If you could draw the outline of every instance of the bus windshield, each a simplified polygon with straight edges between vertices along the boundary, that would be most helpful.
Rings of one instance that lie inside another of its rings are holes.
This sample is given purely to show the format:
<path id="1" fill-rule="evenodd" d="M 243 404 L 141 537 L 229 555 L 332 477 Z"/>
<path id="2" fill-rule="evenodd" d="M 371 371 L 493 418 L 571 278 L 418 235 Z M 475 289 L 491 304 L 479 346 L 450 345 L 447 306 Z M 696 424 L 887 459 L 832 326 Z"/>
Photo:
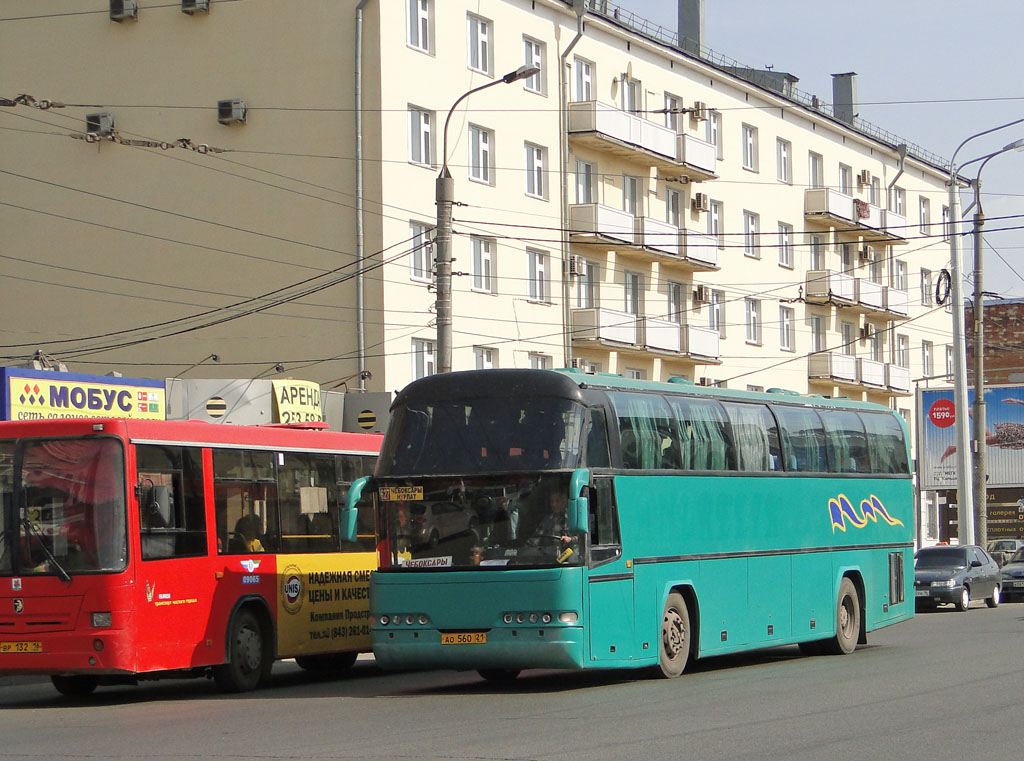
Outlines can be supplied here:
<path id="1" fill-rule="evenodd" d="M 518 400 L 514 397 L 503 396 L 414 403 L 393 408 L 388 437 L 378 465 L 377 475 L 384 476 L 423 474 L 459 474 L 538 471 L 573 468 L 578 466 L 584 409 L 580 404 L 564 399 L 542 397 Z"/>
<path id="2" fill-rule="evenodd" d="M 121 442 L 113 438 L 25 440 L 13 462 L 20 467 L 13 480 L 20 488 L 20 498 L 15 501 L 16 514 L 7 518 L 17 526 L 8 525 L 6 535 L 9 541 L 16 539 L 18 551 L 14 553 L 14 567 L 23 575 L 86 572 L 119 571 L 127 567 L 126 502 L 124 478 L 124 454 Z"/>
<path id="3" fill-rule="evenodd" d="M 467 569 L 536 566 L 579 565 L 584 551 L 583 537 L 570 535 L 566 527 L 569 473 L 551 474 L 417 479 L 415 484 L 391 487 L 386 483 L 381 483 L 379 504 L 382 547 L 382 568 L 426 569 L 441 568 Z"/>

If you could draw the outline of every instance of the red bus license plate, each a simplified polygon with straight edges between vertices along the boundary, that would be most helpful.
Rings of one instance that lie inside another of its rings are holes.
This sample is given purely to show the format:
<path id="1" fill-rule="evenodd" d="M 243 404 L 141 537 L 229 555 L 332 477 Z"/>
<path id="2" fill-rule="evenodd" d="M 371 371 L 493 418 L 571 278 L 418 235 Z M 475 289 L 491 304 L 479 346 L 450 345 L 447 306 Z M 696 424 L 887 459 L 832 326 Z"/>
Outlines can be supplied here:
<path id="1" fill-rule="evenodd" d="M 441 645 L 447 645 L 484 644 L 486 644 L 487 638 L 486 632 L 464 632 L 460 633 L 441 633 Z"/>
<path id="2" fill-rule="evenodd" d="M 0 642 L 0 653 L 41 653 L 43 650 L 41 641 L 21 642 L 6 642 Z"/>

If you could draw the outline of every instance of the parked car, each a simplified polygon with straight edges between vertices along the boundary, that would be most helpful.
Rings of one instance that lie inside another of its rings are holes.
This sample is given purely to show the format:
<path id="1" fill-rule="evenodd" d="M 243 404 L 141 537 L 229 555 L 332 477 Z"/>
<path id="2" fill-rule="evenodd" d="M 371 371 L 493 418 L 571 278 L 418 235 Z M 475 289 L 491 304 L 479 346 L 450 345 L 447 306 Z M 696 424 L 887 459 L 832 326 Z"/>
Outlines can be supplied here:
<path id="1" fill-rule="evenodd" d="M 1008 562 L 1011 556 L 1019 550 L 1024 548 L 1024 540 L 1020 539 L 1004 539 L 991 540 L 986 547 L 988 552 L 996 561 L 1001 566 Z"/>
<path id="2" fill-rule="evenodd" d="M 1010 559 L 1003 564 L 1001 571 L 1001 591 L 1003 598 L 1009 601 L 1015 599 L 1024 599 L 1024 547 L 1012 555 Z"/>
<path id="3" fill-rule="evenodd" d="M 933 608 L 939 604 L 953 604 L 957 610 L 966 611 L 972 598 L 984 599 L 990 608 L 998 607 L 1001 599 L 1001 580 L 999 566 L 983 547 L 972 545 L 959 546 L 939 546 L 920 549 L 915 558 L 915 600 L 917 609 Z"/>
<path id="4" fill-rule="evenodd" d="M 436 547 L 439 543 L 456 536 L 467 534 L 476 530 L 478 520 L 474 511 L 451 502 L 440 502 L 436 503 L 416 503 L 411 506 L 410 513 L 412 533 L 411 540 L 414 545 L 421 546 Z"/>

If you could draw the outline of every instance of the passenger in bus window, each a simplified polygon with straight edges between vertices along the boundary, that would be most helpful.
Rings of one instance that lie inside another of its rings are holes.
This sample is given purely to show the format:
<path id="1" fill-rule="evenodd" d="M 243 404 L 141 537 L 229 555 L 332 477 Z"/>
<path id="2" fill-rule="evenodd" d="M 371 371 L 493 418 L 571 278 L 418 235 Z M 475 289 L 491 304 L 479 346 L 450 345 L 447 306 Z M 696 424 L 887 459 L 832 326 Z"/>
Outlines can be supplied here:
<path id="1" fill-rule="evenodd" d="M 242 553 L 261 553 L 266 551 L 259 537 L 261 526 L 260 519 L 254 514 L 249 514 L 241 517 L 237 522 L 235 526 L 235 534 L 240 540 L 243 547 Z"/>

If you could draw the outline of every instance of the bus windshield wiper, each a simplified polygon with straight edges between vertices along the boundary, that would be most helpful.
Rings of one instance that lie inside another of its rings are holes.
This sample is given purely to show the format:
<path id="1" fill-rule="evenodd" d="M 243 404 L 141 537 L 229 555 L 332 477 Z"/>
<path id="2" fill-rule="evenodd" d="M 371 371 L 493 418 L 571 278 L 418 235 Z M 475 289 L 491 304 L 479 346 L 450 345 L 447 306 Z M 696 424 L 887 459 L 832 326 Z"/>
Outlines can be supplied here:
<path id="1" fill-rule="evenodd" d="M 34 527 L 29 519 L 25 518 L 22 522 L 26 530 L 26 535 L 31 539 L 33 535 L 42 549 L 52 567 L 56 573 L 64 582 L 71 582 L 71 576 L 67 571 L 59 562 L 43 540 L 43 536 L 36 527 Z"/>

